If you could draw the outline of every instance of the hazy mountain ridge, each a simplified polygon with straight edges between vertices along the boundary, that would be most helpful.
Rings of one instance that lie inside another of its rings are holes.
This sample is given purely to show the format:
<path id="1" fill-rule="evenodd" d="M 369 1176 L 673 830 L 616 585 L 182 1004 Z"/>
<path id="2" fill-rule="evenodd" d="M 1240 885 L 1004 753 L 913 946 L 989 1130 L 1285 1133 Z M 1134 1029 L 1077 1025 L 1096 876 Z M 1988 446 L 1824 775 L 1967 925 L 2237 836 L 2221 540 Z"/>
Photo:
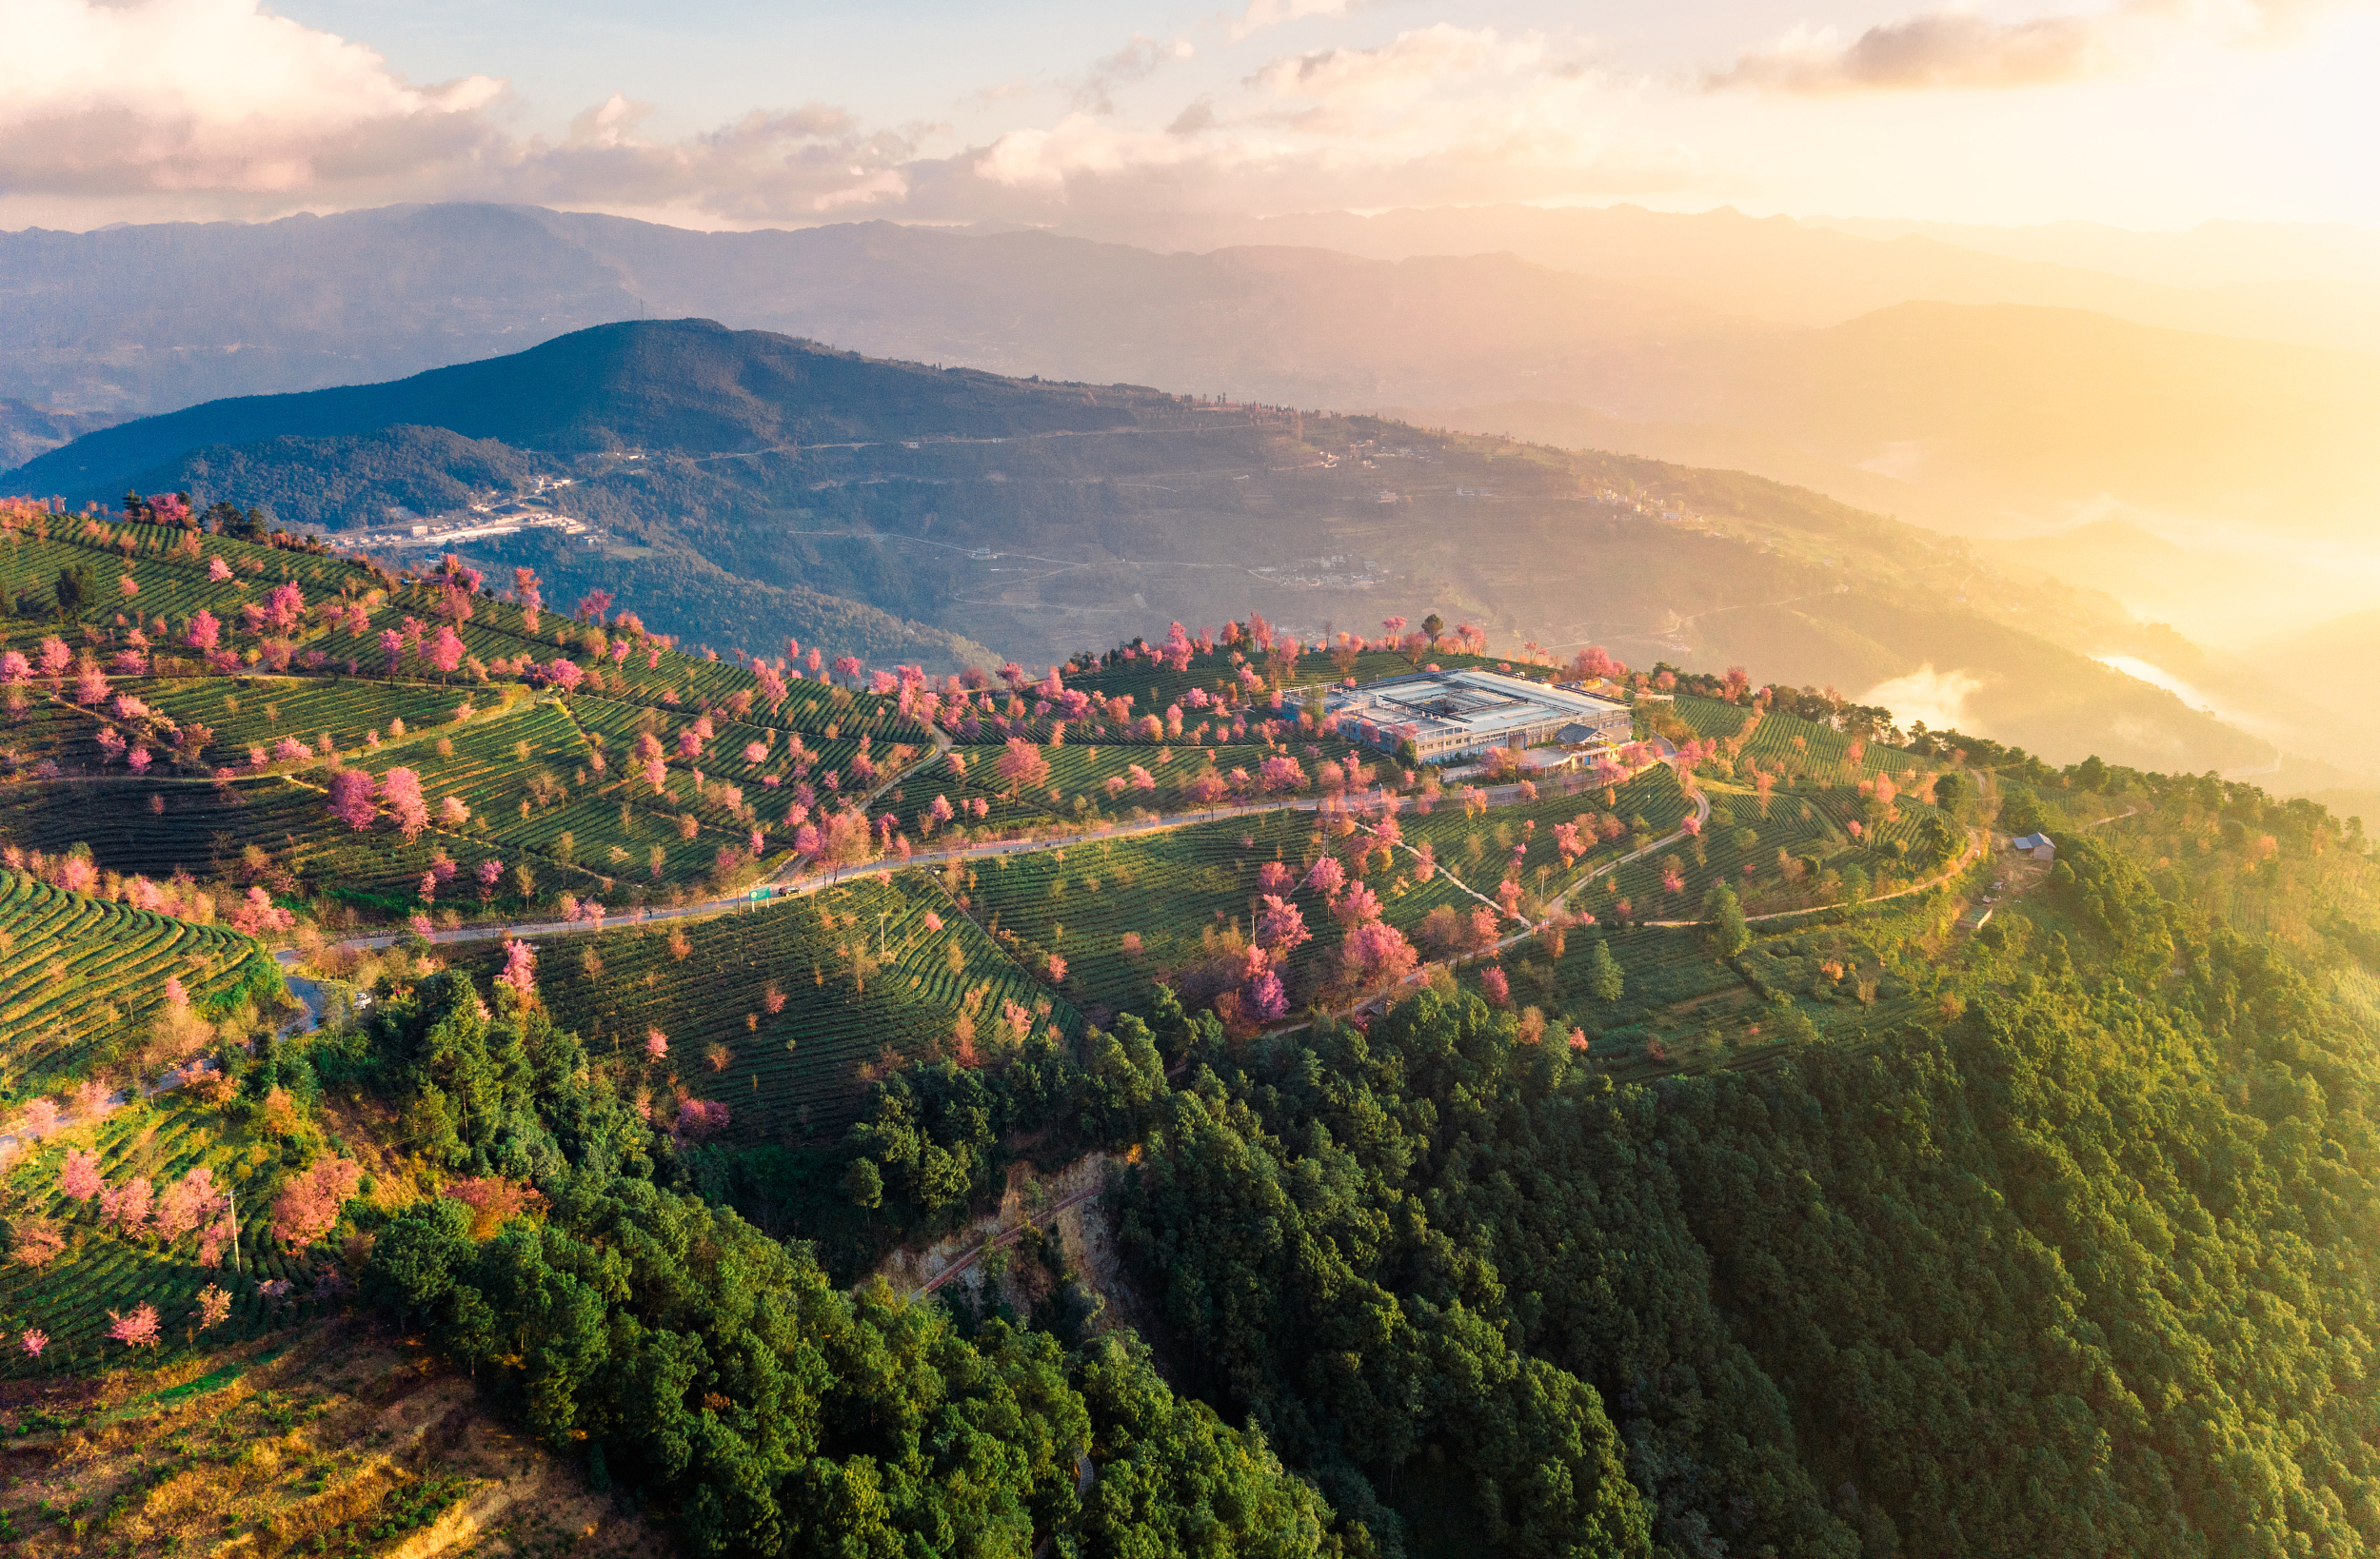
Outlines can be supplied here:
<path id="1" fill-rule="evenodd" d="M 159 224 L 72 234 L 40 229 L 0 234 L 0 306 L 12 321 L 0 359 L 11 382 L 64 406 L 126 415 L 149 414 L 228 396 L 285 392 L 393 378 L 469 359 L 513 351 L 575 328 L 640 314 L 639 303 L 599 264 L 506 207 L 448 204 L 285 219 L 268 223 Z"/>
<path id="2" fill-rule="evenodd" d="M 108 414 L 73 412 L 11 398 L 0 398 L 0 461 L 10 466 L 19 465 L 49 450 L 117 420 Z"/>
<path id="3" fill-rule="evenodd" d="M 1254 608 L 1305 637 L 1433 609 L 1479 620 L 1509 650 L 1531 639 L 1557 653 L 1601 641 L 1634 662 L 1760 663 L 1787 681 L 1864 690 L 1911 677 L 1930 724 L 1957 723 L 2051 753 L 2193 768 L 2263 762 L 2265 746 L 2089 658 L 2104 648 L 2141 648 L 2135 627 L 2080 592 L 2013 587 L 1960 543 L 1752 476 L 1475 438 L 1441 438 L 1395 423 L 1197 405 L 1153 391 L 1029 383 L 867 360 L 702 321 L 603 326 L 515 356 L 381 385 L 206 406 L 105 431 L 39 461 L 25 475 L 105 470 L 92 493 L 119 492 L 125 453 L 166 449 L 204 429 L 290 419 L 341 433 L 191 449 L 136 474 L 144 491 L 185 486 L 200 501 L 292 501 L 307 524 L 375 523 L 387 506 L 536 472 L 573 478 L 546 500 L 599 527 L 594 549 L 546 530 L 476 542 L 466 550 L 491 564 L 527 562 L 573 589 L 634 582 L 657 626 L 722 646 L 816 638 L 838 612 L 874 613 L 863 637 L 881 653 L 942 665 L 991 653 L 1041 663 L 1165 621 L 1214 622 Z M 563 447 L 540 449 L 429 431 L 446 423 L 482 435 L 497 411 L 518 437 L 551 432 Z M 841 435 L 829 443 L 765 442 L 803 427 Z M 374 414 L 420 424 L 355 431 Z M 635 460 L 618 446 L 628 432 L 647 441 Z"/>
<path id="4" fill-rule="evenodd" d="M 1371 214 L 1319 212 L 1170 228 L 1120 227 L 1097 236 L 1144 243 L 1292 243 L 1378 258 L 1505 251 L 1536 264 L 1656 290 L 1700 306 L 1785 324 L 1823 328 L 1907 300 L 2082 309 L 2147 326 L 2328 347 L 2380 350 L 2380 245 L 2350 229 L 2339 233 L 2300 269 L 2286 268 L 2285 253 L 2311 248 L 2294 229 L 2277 243 L 2258 233 L 2237 237 L 2125 233 L 2120 229 L 2067 234 L 1942 225 L 1750 216 L 1727 207 L 1693 214 L 1659 212 L 1622 203 L 1605 207 L 1471 207 L 1403 209 Z"/>
<path id="5" fill-rule="evenodd" d="M 262 226 L 0 236 L 0 286 L 32 326 L 0 349 L 0 370 L 56 405 L 165 406 L 198 384 L 281 388 L 383 377 L 515 348 L 534 337 L 632 314 L 699 315 L 908 360 L 1326 407 L 1491 405 L 1520 399 L 1574 405 L 1632 421 L 1743 429 L 1835 466 L 1889 473 L 1935 494 L 1925 519 L 2010 534 L 2051 527 L 2101 504 L 2310 532 L 2353 523 L 2380 490 L 2364 430 L 2380 411 L 2380 359 L 2128 323 L 2111 316 L 1988 300 L 1956 305 L 1892 299 L 1917 283 L 1870 288 L 1888 306 L 1821 328 L 1748 317 L 1651 286 L 1477 251 L 1380 260 L 1279 245 L 1172 254 L 1039 232 L 973 235 L 877 223 L 752 233 L 697 233 L 614 218 L 481 207 L 435 207 Z M 1688 270 L 1702 221 L 1636 216 L 1647 237 L 1610 263 L 1648 272 L 1672 249 Z M 1898 247 L 1736 217 L 1709 227 L 1786 246 Z M 136 297 L 116 316 L 85 272 Z M 281 326 L 281 293 L 294 289 L 290 328 Z"/>

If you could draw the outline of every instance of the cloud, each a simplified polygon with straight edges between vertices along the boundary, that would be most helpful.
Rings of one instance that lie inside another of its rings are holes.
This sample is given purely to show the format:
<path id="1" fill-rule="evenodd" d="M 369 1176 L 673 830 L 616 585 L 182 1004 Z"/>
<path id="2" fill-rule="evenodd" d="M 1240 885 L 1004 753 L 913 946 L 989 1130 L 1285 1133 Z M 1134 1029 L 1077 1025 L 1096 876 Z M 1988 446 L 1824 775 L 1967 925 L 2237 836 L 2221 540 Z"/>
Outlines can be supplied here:
<path id="1" fill-rule="evenodd" d="M 1521 199 L 1674 188 L 1704 175 L 1691 153 L 1636 133 L 1627 124 L 1626 92 L 1582 63 L 1573 49 L 1542 35 L 1441 25 L 1405 32 L 1378 47 L 1334 49 L 1281 56 L 1260 66 L 1224 102 L 1201 95 L 1160 130 L 1076 112 L 1051 125 L 1010 131 L 967 161 L 981 182 L 1022 201 L 1038 198 L 1047 219 L 1081 218 L 1094 211 L 1224 212 Z"/>
<path id="2" fill-rule="evenodd" d="M 138 0 L 123 6 L 82 0 L 17 0 L 10 8 L 8 49 L 0 53 L 0 186 L 13 192 L 110 194 L 204 189 L 270 196 L 431 166 L 467 163 L 496 139 L 484 111 L 503 95 L 505 83 L 481 75 L 424 88 L 407 83 L 369 49 L 262 11 L 249 0 Z"/>
<path id="3" fill-rule="evenodd" d="M 1252 0 L 1240 16 L 1222 18 L 1228 37 L 1234 42 L 1241 41 L 1255 33 L 1295 21 L 1315 17 L 1342 18 L 1362 4 L 1364 0 Z"/>
<path id="4" fill-rule="evenodd" d="M 488 199 L 684 210 L 729 222 L 784 221 L 905 200 L 917 134 L 864 130 L 844 109 L 815 103 L 783 111 L 748 113 L 711 131 L 668 141 L 643 132 L 650 109 L 620 94 L 578 116 L 561 141 L 513 136 L 494 116 L 507 86 L 484 74 L 426 87 L 407 82 L 373 49 L 260 10 L 257 0 L 13 0 L 10 49 L 0 52 L 0 187 L 18 209 L 41 196 L 55 209 L 96 207 L 113 216 L 251 215 L 419 199 Z"/>
<path id="5" fill-rule="evenodd" d="M 1969 700 L 1987 685 L 1983 680 L 1968 671 L 1955 669 L 1938 673 L 1929 661 L 1914 672 L 1879 683 L 1857 698 L 1860 704 L 1890 709 L 1897 722 L 1906 727 L 1918 720 L 1934 730 L 1955 729 L 1970 735 L 1988 735 L 1969 707 Z"/>
<path id="6" fill-rule="evenodd" d="M 2192 39 L 2226 46 L 2261 46 L 2296 36 L 2300 22 L 2324 8 L 2323 0 L 2133 0 L 2111 11 L 2000 22 L 1959 9 L 1939 10 L 1871 27 L 1846 44 L 1837 30 L 1797 29 L 1771 49 L 1744 53 L 1731 69 L 1705 76 L 1708 90 L 1747 88 L 1791 93 L 1832 94 L 1937 89 L 1990 89 L 2055 85 L 2114 74 L 2140 66 Z"/>
<path id="7" fill-rule="evenodd" d="M 1184 36 L 1164 42 L 1138 33 L 1123 48 L 1095 63 L 1090 72 L 1075 90 L 1075 107 L 1102 114 L 1113 114 L 1116 110 L 1111 96 L 1118 88 L 1144 80 L 1167 64 L 1190 59 L 1195 53 L 1194 46 Z"/>
<path id="8" fill-rule="evenodd" d="M 1406 31 L 1376 46 L 1286 53 L 1145 114 L 1116 108 L 1122 88 L 1157 78 L 1194 52 L 1189 40 L 1138 36 L 1095 63 L 1057 116 L 961 148 L 939 127 L 877 128 L 832 103 L 753 110 L 697 134 L 660 130 L 653 107 L 618 92 L 580 112 L 558 136 L 523 136 L 510 128 L 507 84 L 484 74 L 428 86 L 408 82 L 372 49 L 262 10 L 259 0 L 12 0 L 20 26 L 0 64 L 0 215 L 54 225 L 276 215 L 414 201 L 487 199 L 629 213 L 694 226 L 798 225 L 875 213 L 914 221 L 1059 221 L 1155 212 L 1184 216 L 1430 203 L 1633 195 L 1692 187 L 1706 174 L 1695 155 L 1634 126 L 1628 87 L 1590 68 L 1573 41 L 1443 25 Z"/>
<path id="9" fill-rule="evenodd" d="M 675 140 L 645 139 L 634 133 L 644 109 L 616 97 L 574 122 L 572 135 L 560 146 L 531 144 L 485 170 L 479 194 L 547 205 L 692 209 L 734 224 L 794 221 L 867 207 L 899 207 L 910 193 L 907 167 L 918 157 L 918 141 L 910 134 L 865 130 L 841 108 L 815 103 L 783 112 L 751 112 L 714 130 Z"/>

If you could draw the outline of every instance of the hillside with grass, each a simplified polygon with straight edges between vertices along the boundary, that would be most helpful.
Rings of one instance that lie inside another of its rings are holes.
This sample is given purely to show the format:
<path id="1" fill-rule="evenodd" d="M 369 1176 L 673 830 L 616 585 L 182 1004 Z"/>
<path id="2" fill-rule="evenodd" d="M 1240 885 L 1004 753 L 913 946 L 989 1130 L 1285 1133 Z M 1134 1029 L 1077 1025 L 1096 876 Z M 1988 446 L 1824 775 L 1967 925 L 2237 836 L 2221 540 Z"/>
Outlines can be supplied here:
<path id="1" fill-rule="evenodd" d="M 2361 1553 L 2380 1543 L 2380 1435 L 2355 1339 L 2373 1332 L 2380 873 L 2359 825 L 2233 781 L 2040 755 L 1810 687 L 1612 656 L 1499 656 L 1473 622 L 1306 641 L 1255 613 L 998 672 L 873 663 L 841 640 L 704 654 L 646 624 L 636 600 L 449 560 L 397 571 L 161 498 L 122 523 L 12 504 L 0 521 L 0 1415 L 10 1463 L 0 1530 L 35 1554 L 511 1553 L 1275 1552 L 1281 1555 Z M 1593 752 L 1501 749 L 1464 766 L 1410 766 L 1337 725 L 1325 691 L 1433 665 L 1565 681 L 1629 707 L 1631 740 Z M 2053 861 L 2007 847 L 2046 830 Z"/>

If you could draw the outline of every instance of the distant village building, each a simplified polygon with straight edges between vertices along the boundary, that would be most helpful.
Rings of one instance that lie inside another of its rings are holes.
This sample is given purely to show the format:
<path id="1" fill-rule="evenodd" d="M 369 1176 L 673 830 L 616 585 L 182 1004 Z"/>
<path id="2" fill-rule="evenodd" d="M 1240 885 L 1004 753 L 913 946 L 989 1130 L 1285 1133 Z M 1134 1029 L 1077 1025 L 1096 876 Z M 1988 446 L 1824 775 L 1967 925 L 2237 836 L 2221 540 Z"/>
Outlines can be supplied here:
<path id="1" fill-rule="evenodd" d="M 2046 834 L 2036 833 L 2012 839 L 2010 847 L 2038 861 L 2053 861 L 2055 855 L 2055 847 Z"/>
<path id="2" fill-rule="evenodd" d="M 1410 740 L 1419 761 L 1439 764 L 1499 747 L 1523 748 L 1548 742 L 1617 744 L 1631 740 L 1634 717 L 1628 706 L 1566 689 L 1480 669 L 1420 672 L 1330 693 L 1325 713 L 1336 718 L 1340 736 L 1391 752 Z"/>

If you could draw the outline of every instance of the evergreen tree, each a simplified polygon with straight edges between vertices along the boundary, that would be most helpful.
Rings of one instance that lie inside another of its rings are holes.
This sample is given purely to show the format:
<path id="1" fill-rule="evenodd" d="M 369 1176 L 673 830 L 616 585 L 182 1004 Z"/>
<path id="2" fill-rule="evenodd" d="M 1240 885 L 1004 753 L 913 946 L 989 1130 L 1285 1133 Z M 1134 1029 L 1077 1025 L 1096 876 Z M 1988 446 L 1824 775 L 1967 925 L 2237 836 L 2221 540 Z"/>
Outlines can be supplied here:
<path id="1" fill-rule="evenodd" d="M 1713 890 L 1706 904 L 1705 918 L 1710 922 L 1708 933 L 1711 945 L 1718 957 L 1728 959 L 1739 956 L 1750 945 L 1751 933 L 1737 898 L 1731 887 L 1721 884 Z"/>
<path id="2" fill-rule="evenodd" d="M 1623 974 L 1617 962 L 1613 957 L 1605 940 L 1598 938 L 1595 944 L 1590 958 L 1586 981 L 1589 994 L 1597 1000 L 1608 1003 L 1618 1001 L 1623 992 L 1624 986 Z"/>

